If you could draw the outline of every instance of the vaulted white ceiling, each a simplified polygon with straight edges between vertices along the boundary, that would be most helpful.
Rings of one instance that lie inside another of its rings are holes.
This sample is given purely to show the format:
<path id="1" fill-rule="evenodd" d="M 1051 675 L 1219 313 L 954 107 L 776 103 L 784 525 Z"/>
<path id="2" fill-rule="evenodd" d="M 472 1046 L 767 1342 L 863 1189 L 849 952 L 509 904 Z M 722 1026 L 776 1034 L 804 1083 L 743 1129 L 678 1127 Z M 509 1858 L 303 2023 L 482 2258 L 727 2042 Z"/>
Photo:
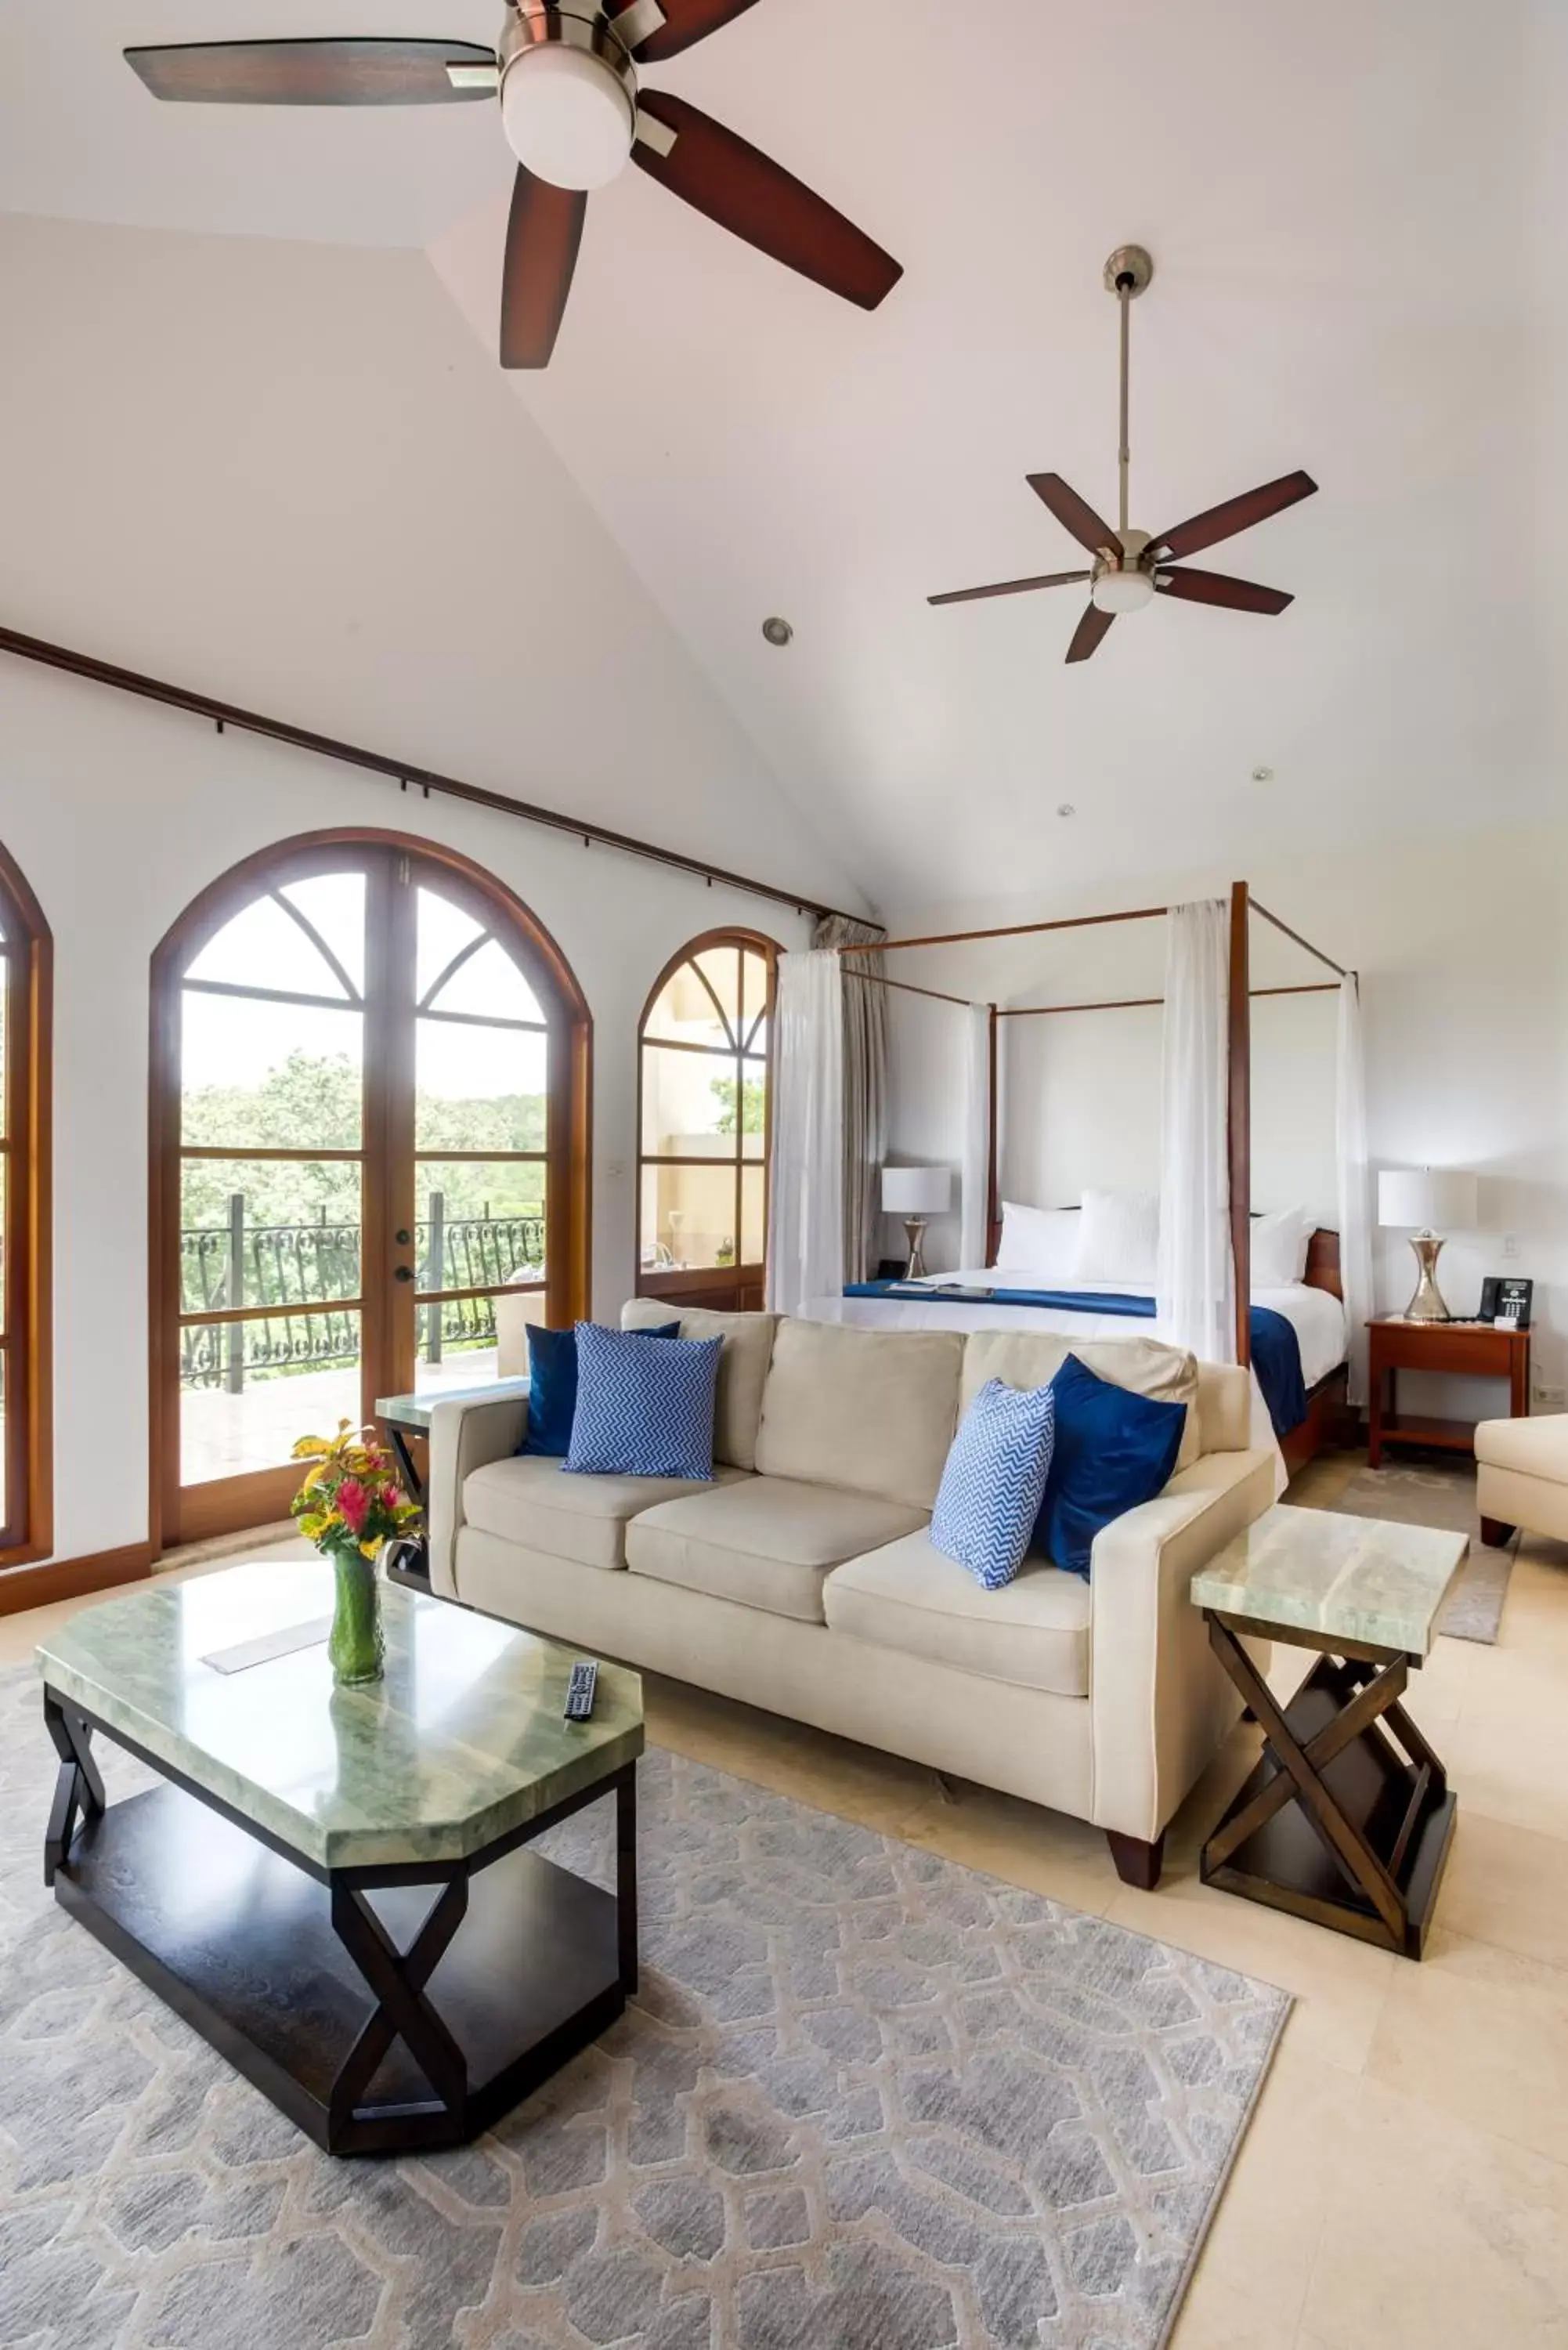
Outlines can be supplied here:
<path id="1" fill-rule="evenodd" d="M 1043 891 L 1228 855 L 1239 868 L 1302 837 L 1493 823 L 1552 805 L 1562 737 L 1556 651 L 1568 614 L 1548 532 L 1565 480 L 1557 453 L 1564 204 L 1553 150 L 1568 79 L 1552 0 L 1104 0 L 1073 10 L 1054 0 L 762 0 L 742 20 L 656 75 L 774 154 L 899 255 L 907 277 L 869 318 L 769 264 L 633 172 L 592 200 L 578 279 L 551 370 L 509 383 L 775 775 L 883 903 Z M 347 244 L 421 244 L 487 351 L 493 345 L 510 164 L 494 116 L 481 107 L 359 113 L 158 108 L 119 59 L 122 42 L 332 31 L 494 36 L 494 5 L 254 0 L 241 23 L 215 0 L 125 0 L 107 14 L 12 0 L 0 15 L 0 207 Z M 1133 521 L 1153 530 L 1298 465 L 1319 480 L 1320 495 L 1200 560 L 1297 594 L 1278 620 L 1166 603 L 1119 622 L 1092 663 L 1064 667 L 1080 590 L 930 611 L 929 591 L 1075 565 L 1076 550 L 1024 485 L 1027 471 L 1056 469 L 1104 511 L 1116 496 L 1116 309 L 1099 283 L 1106 254 L 1131 238 L 1152 247 L 1158 278 L 1134 312 Z M 797 630 L 786 653 L 764 646 L 759 624 L 777 611 Z"/>

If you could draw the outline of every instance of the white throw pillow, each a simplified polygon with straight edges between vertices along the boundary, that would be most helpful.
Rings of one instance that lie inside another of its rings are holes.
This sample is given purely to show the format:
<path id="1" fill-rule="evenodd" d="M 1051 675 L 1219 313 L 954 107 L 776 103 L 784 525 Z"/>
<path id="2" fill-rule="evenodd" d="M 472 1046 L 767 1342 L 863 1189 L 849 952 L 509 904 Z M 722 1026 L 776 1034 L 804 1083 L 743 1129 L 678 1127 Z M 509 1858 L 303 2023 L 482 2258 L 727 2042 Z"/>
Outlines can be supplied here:
<path id="1" fill-rule="evenodd" d="M 1304 1276 L 1314 1222 L 1306 1209 L 1299 1207 L 1253 1217 L 1251 1222 L 1251 1280 L 1253 1289 L 1299 1285 Z"/>
<path id="2" fill-rule="evenodd" d="M 1160 1203 L 1157 1193 L 1086 1191 L 1082 1195 L 1079 1238 L 1073 1277 L 1080 1286 L 1106 1284 L 1151 1291 L 1157 1282 Z"/>
<path id="3" fill-rule="evenodd" d="M 1001 1239 L 996 1260 L 997 1266 L 1011 1272 L 1028 1271 L 1053 1285 L 1070 1284 L 1075 1280 L 1080 1214 L 1077 1209 L 1059 1210 L 1042 1209 L 1003 1201 Z"/>

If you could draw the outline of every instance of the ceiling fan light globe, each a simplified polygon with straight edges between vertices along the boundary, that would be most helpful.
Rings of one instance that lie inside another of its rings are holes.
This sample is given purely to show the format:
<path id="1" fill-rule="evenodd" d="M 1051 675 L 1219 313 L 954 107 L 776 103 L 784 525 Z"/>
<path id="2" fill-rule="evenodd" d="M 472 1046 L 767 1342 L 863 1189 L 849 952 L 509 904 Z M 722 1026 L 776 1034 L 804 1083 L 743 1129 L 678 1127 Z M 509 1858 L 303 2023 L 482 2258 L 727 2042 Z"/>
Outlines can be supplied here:
<path id="1" fill-rule="evenodd" d="M 1145 571 L 1107 569 L 1097 574 L 1091 587 L 1091 602 L 1099 610 L 1114 615 L 1123 615 L 1142 609 L 1153 599 L 1156 591 L 1154 580 Z"/>
<path id="2" fill-rule="evenodd" d="M 585 191 L 601 187 L 618 176 L 629 157 L 635 131 L 635 103 L 611 68 L 588 52 L 561 45 L 526 48 L 515 54 L 506 67 L 500 94 L 504 132 L 514 155 L 535 176 L 563 189 Z"/>

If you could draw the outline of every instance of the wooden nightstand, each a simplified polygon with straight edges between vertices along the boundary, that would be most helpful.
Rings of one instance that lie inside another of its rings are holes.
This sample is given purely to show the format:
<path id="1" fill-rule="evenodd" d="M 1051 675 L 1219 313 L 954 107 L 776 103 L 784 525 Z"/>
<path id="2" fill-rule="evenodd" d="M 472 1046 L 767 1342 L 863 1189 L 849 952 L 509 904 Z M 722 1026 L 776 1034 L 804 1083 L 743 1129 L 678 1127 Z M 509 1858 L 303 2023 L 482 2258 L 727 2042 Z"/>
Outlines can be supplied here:
<path id="1" fill-rule="evenodd" d="M 1530 1333 L 1480 1322 L 1413 1323 L 1396 1316 L 1369 1320 L 1369 1462 L 1380 1467 L 1384 1446 L 1404 1442 L 1472 1452 L 1475 1422 L 1450 1419 L 1399 1417 L 1397 1407 L 1397 1375 L 1399 1369 L 1508 1379 L 1510 1388 L 1509 1417 L 1527 1416 L 1530 1407 Z"/>

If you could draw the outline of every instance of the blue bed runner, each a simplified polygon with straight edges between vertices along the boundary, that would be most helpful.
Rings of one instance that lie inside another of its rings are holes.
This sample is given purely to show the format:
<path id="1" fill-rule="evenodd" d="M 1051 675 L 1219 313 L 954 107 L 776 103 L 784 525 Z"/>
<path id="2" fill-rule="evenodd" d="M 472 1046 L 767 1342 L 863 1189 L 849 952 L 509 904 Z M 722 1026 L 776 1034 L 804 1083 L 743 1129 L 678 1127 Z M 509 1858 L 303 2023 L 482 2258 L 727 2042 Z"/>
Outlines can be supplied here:
<path id="1" fill-rule="evenodd" d="M 894 1280 L 846 1285 L 846 1298 L 887 1298 L 957 1305 L 981 1303 L 1147 1319 L 1157 1315 L 1154 1298 L 1116 1293 L 955 1286 L 948 1291 Z M 1298 1337 L 1289 1320 L 1275 1311 L 1253 1305 L 1250 1315 L 1252 1364 L 1277 1437 L 1288 1435 L 1305 1417 L 1307 1407 Z"/>

